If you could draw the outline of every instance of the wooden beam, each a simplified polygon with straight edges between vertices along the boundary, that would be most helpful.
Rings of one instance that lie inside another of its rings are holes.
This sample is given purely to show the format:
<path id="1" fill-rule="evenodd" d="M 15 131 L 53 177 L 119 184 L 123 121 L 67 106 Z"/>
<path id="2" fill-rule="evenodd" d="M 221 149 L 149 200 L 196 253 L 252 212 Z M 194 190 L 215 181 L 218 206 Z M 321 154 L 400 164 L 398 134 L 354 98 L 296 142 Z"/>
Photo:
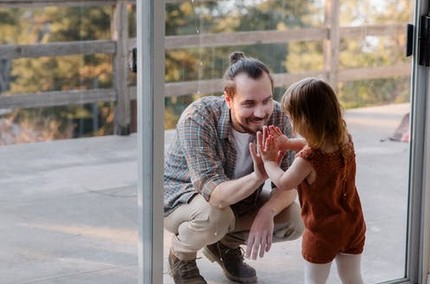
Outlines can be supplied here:
<path id="1" fill-rule="evenodd" d="M 340 27 L 340 38 L 355 38 L 360 39 L 366 36 L 391 36 L 406 33 L 406 24 L 393 23 L 388 25 L 387 24 L 383 25 L 365 25 L 358 27 Z"/>
<path id="2" fill-rule="evenodd" d="M 273 75 L 274 79 L 274 83 L 275 87 L 278 87 L 287 88 L 293 83 L 307 77 L 315 77 L 322 76 L 322 77 L 327 79 L 327 75 L 328 76 L 326 72 L 322 70 L 317 70 L 313 71 L 310 71 L 298 73 L 278 73 Z"/>
<path id="3" fill-rule="evenodd" d="M 309 29 L 303 29 L 283 31 L 264 31 L 194 35 L 176 36 L 167 36 L 165 43 L 166 50 L 197 47 L 213 47 L 234 46 L 260 44 L 285 43 L 324 40 L 328 35 L 328 30 L 323 28 L 313 28 Z M 0 45 L 0 59 L 28 57 L 51 56 L 56 56 L 78 54 L 88 54 L 101 53 L 114 54 L 116 50 L 114 41 L 104 40 L 92 40 L 94 41 L 61 42 L 44 44 L 26 45 Z M 402 25 L 369 25 L 364 28 L 360 27 L 352 27 L 340 28 L 340 38 L 359 38 L 363 36 L 376 36 L 397 34 L 405 29 Z M 136 40 L 133 38 L 128 40 L 128 49 L 136 45 Z"/>
<path id="4" fill-rule="evenodd" d="M 4 95 L 0 96 L 0 109 L 16 109 L 23 108 L 46 107 L 77 104 L 82 104 L 102 102 L 113 102 L 116 100 L 115 89 L 96 89 L 94 90 L 82 90 L 60 91 L 37 93 L 22 94 Z"/>
<path id="5" fill-rule="evenodd" d="M 167 36 L 165 45 L 166 49 L 170 49 L 194 47 L 216 47 L 231 46 L 276 43 L 287 43 L 301 41 L 315 41 L 324 39 L 326 34 L 324 29 L 316 28 L 309 28 L 307 29 L 302 29 L 281 31 L 275 30 L 259 31 L 239 32 L 229 33 L 207 34 L 180 36 Z"/>
<path id="6" fill-rule="evenodd" d="M 83 90 L 61 91 L 37 93 L 6 95 L 0 96 L 0 109 L 10 109 L 57 106 L 61 105 L 95 103 L 103 101 L 106 102 L 116 102 L 116 93 L 114 89 L 97 89 L 95 90 Z M 340 82 L 363 80 L 370 80 L 384 78 L 390 78 L 409 77 L 411 74 L 411 63 L 402 63 L 394 65 L 380 67 L 364 68 L 344 69 L 340 70 L 338 78 Z M 202 80 L 166 83 L 164 97 L 180 96 L 200 93 L 205 94 L 221 94 L 223 85 L 223 79 L 214 79 L 210 80 Z M 275 87 L 282 87 L 286 88 L 292 83 L 303 78 L 313 76 L 322 76 L 327 78 L 327 74 L 322 70 L 301 73 L 280 73 L 274 74 L 274 79 Z M 136 99 L 136 86 L 132 86 L 127 89 L 129 99 Z"/>
<path id="7" fill-rule="evenodd" d="M 329 28 L 308 28 L 302 29 L 282 31 L 275 30 L 242 32 L 230 33 L 206 34 L 174 36 L 166 36 L 165 46 L 166 50 L 197 47 L 218 47 L 263 44 L 302 42 L 323 40 L 329 37 Z M 405 30 L 404 25 L 398 24 L 392 25 L 369 25 L 365 27 L 339 27 L 339 38 L 359 38 L 365 36 L 389 36 L 401 33 Z M 128 46 L 136 46 L 135 38 L 131 38 Z"/>
<path id="8" fill-rule="evenodd" d="M 406 77 L 410 76 L 411 70 L 411 63 L 403 63 L 389 66 L 366 68 L 340 69 L 338 75 L 338 81 L 344 81 L 369 80 L 383 78 L 389 78 Z M 179 96 L 202 93 L 203 94 L 211 94 L 222 93 L 223 85 L 223 79 L 212 79 L 208 80 L 201 80 L 177 82 L 165 83 L 165 97 Z M 292 83 L 304 78 L 321 76 L 327 79 L 329 74 L 323 70 L 316 70 L 299 73 L 281 73 L 273 74 L 275 87 L 287 88 Z M 136 95 L 134 89 L 129 89 L 131 99 L 135 99 Z"/>
<path id="9" fill-rule="evenodd" d="M 400 63 L 400 64 L 385 66 L 373 67 L 363 68 L 343 69 L 339 70 L 339 81 L 349 81 L 366 80 L 370 80 L 386 78 L 409 77 L 411 76 L 411 63 Z"/>
<path id="10" fill-rule="evenodd" d="M 12 0 L 14 1 L 6 0 L 0 0 L 0 6 L 3 8 L 32 8 L 52 6 L 80 7 L 85 6 L 97 6 L 112 5 L 121 0 L 116 1 L 114 0 L 82 0 L 78 1 L 64 0 L 39 0 L 35 1 L 29 0 Z"/>
<path id="11" fill-rule="evenodd" d="M 313 41 L 322 40 L 325 38 L 326 30 L 319 28 L 311 28 L 307 29 L 303 29 L 283 31 L 274 30 L 266 31 L 258 31 L 211 34 L 190 35 L 176 36 L 166 36 L 165 43 L 165 50 L 199 47 L 216 47 L 235 46 L 260 44 L 285 43 L 303 41 Z M 136 40 L 134 37 L 129 40 L 129 46 L 136 46 Z"/>
<path id="12" fill-rule="evenodd" d="M 53 56 L 59 56 L 83 54 L 87 55 L 99 53 L 114 54 L 116 50 L 116 45 L 115 41 L 103 40 L 95 40 L 91 41 L 58 42 L 44 44 L 22 45 L 0 45 L 0 59 L 26 58 L 30 57 Z"/>
<path id="13" fill-rule="evenodd" d="M 57 6 L 59 2 L 63 5 L 78 5 L 82 6 L 87 5 L 108 5 L 115 4 L 116 0 L 80 0 L 79 2 L 75 1 L 67 0 L 0 0 L 0 5 L 3 7 L 13 7 L 26 5 L 37 6 L 44 6 L 53 5 Z M 174 4 L 181 4 L 190 0 L 165 0 L 165 3 Z M 214 0 L 194 0 L 195 3 L 199 3 L 210 2 Z M 136 0 L 127 0 L 132 3 L 136 3 Z M 126 0 L 117 0 L 120 1 L 128 1 Z"/>
<path id="14" fill-rule="evenodd" d="M 208 80 L 201 80 L 181 82 L 173 82 L 165 84 L 165 96 L 170 97 L 180 95 L 191 94 L 195 94 L 200 93 L 205 94 L 222 93 L 223 89 L 223 79 L 210 79 Z"/>

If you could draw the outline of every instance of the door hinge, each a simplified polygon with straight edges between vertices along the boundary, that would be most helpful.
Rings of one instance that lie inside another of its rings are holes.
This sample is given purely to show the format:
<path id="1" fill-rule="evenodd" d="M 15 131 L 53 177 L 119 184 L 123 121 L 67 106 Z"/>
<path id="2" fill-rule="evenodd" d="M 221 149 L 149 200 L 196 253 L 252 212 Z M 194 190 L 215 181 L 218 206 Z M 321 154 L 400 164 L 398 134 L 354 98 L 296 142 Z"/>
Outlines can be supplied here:
<path id="1" fill-rule="evenodd" d="M 408 57 L 412 55 L 413 53 L 413 36 L 414 26 L 411 24 L 407 24 L 406 39 L 406 57 Z"/>
<path id="2" fill-rule="evenodd" d="M 419 39 L 419 64 L 427 67 L 430 66 L 430 12 L 429 14 L 421 16 L 421 21 L 420 26 L 421 24 Z"/>
<path id="3" fill-rule="evenodd" d="M 137 47 L 134 47 L 129 55 L 128 65 L 130 69 L 133 73 L 137 73 Z"/>

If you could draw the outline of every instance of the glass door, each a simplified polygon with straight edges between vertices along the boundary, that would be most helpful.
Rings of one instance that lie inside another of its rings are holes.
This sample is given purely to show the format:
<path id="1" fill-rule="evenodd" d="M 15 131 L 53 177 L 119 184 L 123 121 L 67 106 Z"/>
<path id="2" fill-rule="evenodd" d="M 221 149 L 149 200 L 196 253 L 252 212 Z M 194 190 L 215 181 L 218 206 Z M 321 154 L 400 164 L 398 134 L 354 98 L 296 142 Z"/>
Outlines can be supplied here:
<path id="1" fill-rule="evenodd" d="M 138 27 L 144 27 L 137 40 L 141 79 L 138 83 L 140 122 L 140 163 L 142 168 L 140 181 L 141 220 L 140 249 L 141 283 L 156 283 L 162 278 L 164 283 L 174 283 L 169 274 L 167 255 L 170 245 L 170 234 L 165 230 L 163 244 L 157 236 L 162 233 L 161 206 L 161 172 L 163 151 L 158 146 L 164 140 L 164 148 L 168 147 L 178 118 L 186 106 L 199 97 L 222 94 L 221 79 L 228 62 L 228 55 L 236 49 L 265 62 L 275 74 L 275 99 L 279 100 L 284 90 L 293 82 L 308 76 L 323 76 L 336 88 L 345 110 L 345 118 L 356 145 L 357 163 L 357 185 L 361 198 L 367 224 L 366 246 L 362 261 L 362 269 L 365 283 L 415 283 L 419 277 L 423 282 L 424 276 L 422 245 L 425 237 L 422 226 L 423 207 L 421 190 L 425 185 L 423 175 L 424 131 L 426 107 L 425 92 L 428 92 L 428 69 L 417 64 L 418 35 L 415 29 L 414 56 L 405 57 L 407 42 L 406 23 L 414 23 L 415 27 L 419 26 L 418 16 L 424 13 L 424 1 L 413 3 L 409 1 L 339 1 L 335 0 L 315 1 L 186 1 L 167 1 L 163 4 L 137 0 Z M 261 283 L 280 283 L 288 279 L 293 283 L 303 283 L 303 261 L 301 255 L 300 240 L 275 244 L 265 258 L 247 262 L 255 268 Z M 201 273 L 209 283 L 227 283 L 221 269 L 198 253 L 197 263 Z M 329 283 L 341 283 L 333 264 Z M 156 77 L 162 75 L 159 65 L 165 66 L 163 84 Z M 158 104 L 160 92 L 164 93 L 164 107 Z M 165 47 L 165 56 L 160 55 L 160 43 Z M 165 18 L 165 26 L 155 21 Z"/>
<path id="2" fill-rule="evenodd" d="M 429 265 L 429 242 L 430 238 L 429 229 L 429 214 L 428 210 L 429 198 L 429 184 L 428 174 L 429 170 L 428 165 L 430 160 L 428 144 L 429 146 L 428 128 L 430 116 L 427 114 L 430 107 L 428 98 L 430 94 L 429 53 L 430 48 L 429 35 L 430 9 L 428 1 L 416 0 L 415 14 L 413 26 L 413 36 L 411 54 L 413 59 L 412 78 L 412 99 L 411 103 L 412 107 L 411 118 L 411 147 L 409 195 L 409 216 L 408 253 L 407 276 L 415 283 L 427 283 L 429 280 L 428 274 L 430 270 Z"/>

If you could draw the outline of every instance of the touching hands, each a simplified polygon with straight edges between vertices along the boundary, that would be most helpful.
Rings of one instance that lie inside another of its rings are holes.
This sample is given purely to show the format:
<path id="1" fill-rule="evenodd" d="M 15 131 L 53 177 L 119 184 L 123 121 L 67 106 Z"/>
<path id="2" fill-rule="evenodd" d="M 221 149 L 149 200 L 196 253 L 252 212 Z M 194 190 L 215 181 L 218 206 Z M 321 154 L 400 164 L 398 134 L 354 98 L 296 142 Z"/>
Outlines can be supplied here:
<path id="1" fill-rule="evenodd" d="M 276 137 L 279 141 L 279 136 L 284 136 L 280 130 L 274 127 L 272 128 L 273 136 L 268 127 L 264 127 L 262 132 L 260 131 L 257 132 L 257 143 L 256 148 L 251 142 L 250 147 L 250 152 L 254 162 L 254 172 L 259 176 L 263 176 L 267 179 L 268 175 L 265 169 L 265 163 L 267 162 L 274 161 L 279 165 L 284 157 L 285 151 L 280 151 Z M 263 257 L 265 253 L 271 249 L 274 226 L 274 213 L 267 209 L 261 209 L 255 218 L 251 227 L 246 244 L 246 249 L 245 256 L 248 258 L 257 259 L 257 257 Z"/>
<path id="2" fill-rule="evenodd" d="M 255 145 L 252 143 L 250 143 L 249 146 L 250 153 L 253 161 L 254 167 L 254 172 L 258 179 L 261 180 L 265 180 L 269 177 L 268 176 L 265 170 L 263 161 L 259 151 L 257 151 Z M 258 149 L 258 144 L 257 147 Z"/>
<path id="3" fill-rule="evenodd" d="M 273 125 L 269 125 L 271 126 L 268 126 L 268 133 L 272 136 L 273 136 L 280 150 L 291 150 L 289 149 L 290 145 L 290 139 L 285 135 L 282 132 L 279 128 L 279 127 Z"/>
<path id="4" fill-rule="evenodd" d="M 281 161 L 286 151 L 281 151 L 281 146 L 279 142 L 280 138 L 284 137 L 288 139 L 277 127 L 273 126 L 268 127 L 264 127 L 262 133 L 261 131 L 257 132 L 257 144 L 258 152 L 264 162 L 275 161 L 279 164 Z"/>

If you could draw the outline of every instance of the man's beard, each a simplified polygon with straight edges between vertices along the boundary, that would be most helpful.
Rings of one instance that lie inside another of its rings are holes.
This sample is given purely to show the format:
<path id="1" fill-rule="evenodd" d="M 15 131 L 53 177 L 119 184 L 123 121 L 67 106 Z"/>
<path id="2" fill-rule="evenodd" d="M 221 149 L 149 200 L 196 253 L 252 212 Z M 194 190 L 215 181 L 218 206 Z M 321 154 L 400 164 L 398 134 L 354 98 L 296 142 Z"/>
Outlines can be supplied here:
<path id="1" fill-rule="evenodd" d="M 259 131 L 263 131 L 263 126 L 267 125 L 268 123 L 268 116 L 262 119 L 246 119 L 247 124 L 243 124 L 239 122 L 238 121 L 239 126 L 246 132 L 251 134 L 255 134 Z M 248 126 L 249 124 L 253 122 L 254 121 L 263 121 L 263 124 L 260 126 L 255 126 L 255 128 L 254 129 Z"/>

